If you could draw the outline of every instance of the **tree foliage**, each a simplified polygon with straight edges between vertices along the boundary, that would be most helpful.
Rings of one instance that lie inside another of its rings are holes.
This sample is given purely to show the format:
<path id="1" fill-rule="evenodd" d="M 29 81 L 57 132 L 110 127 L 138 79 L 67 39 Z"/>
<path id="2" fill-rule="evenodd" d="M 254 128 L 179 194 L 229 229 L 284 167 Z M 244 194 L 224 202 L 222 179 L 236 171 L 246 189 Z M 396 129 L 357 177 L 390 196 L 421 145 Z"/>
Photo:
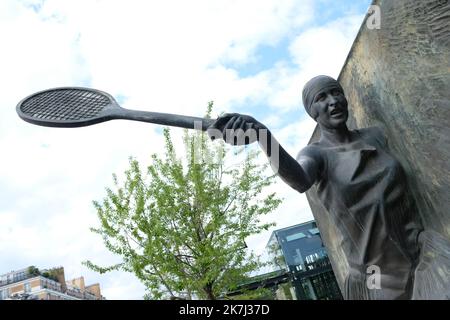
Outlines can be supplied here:
<path id="1" fill-rule="evenodd" d="M 216 299 L 235 287 L 251 272 L 261 265 L 256 256 L 245 249 L 245 239 L 269 228 L 274 223 L 261 223 L 260 218 L 275 209 L 281 202 L 274 193 L 269 194 L 263 190 L 273 183 L 274 176 L 267 176 L 267 165 L 256 164 L 257 152 L 248 152 L 245 160 L 238 166 L 226 166 L 227 147 L 222 141 L 211 142 L 205 133 L 184 131 L 183 139 L 185 150 L 184 160 L 177 156 L 169 129 L 164 129 L 165 151 L 163 156 L 154 154 L 146 171 L 142 170 L 137 160 L 130 157 L 130 167 L 125 173 L 125 181 L 121 184 L 117 176 L 113 175 L 114 187 L 105 189 L 107 194 L 102 202 L 94 201 L 101 227 L 90 229 L 101 236 L 107 249 L 122 258 L 122 263 L 107 267 L 101 267 L 89 261 L 84 262 L 88 267 L 101 273 L 113 270 L 123 270 L 134 273 L 144 284 L 148 290 L 147 299 L 183 298 Z M 207 115 L 209 117 L 212 107 L 210 102 Z"/>

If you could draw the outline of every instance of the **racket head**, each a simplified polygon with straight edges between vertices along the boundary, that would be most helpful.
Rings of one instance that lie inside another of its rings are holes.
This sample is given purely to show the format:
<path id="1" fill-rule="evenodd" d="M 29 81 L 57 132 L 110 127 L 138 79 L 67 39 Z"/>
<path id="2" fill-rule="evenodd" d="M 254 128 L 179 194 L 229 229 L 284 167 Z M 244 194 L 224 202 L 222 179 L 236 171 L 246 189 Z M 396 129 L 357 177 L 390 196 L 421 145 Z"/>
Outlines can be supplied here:
<path id="1" fill-rule="evenodd" d="M 109 120 L 113 118 L 112 111 L 115 109 L 120 109 L 120 107 L 111 95 L 105 92 L 95 89 L 83 87 L 58 87 L 37 92 L 26 97 L 18 103 L 16 110 L 20 118 L 30 123 L 42 126 L 53 127 L 80 127 L 94 124 Z"/>

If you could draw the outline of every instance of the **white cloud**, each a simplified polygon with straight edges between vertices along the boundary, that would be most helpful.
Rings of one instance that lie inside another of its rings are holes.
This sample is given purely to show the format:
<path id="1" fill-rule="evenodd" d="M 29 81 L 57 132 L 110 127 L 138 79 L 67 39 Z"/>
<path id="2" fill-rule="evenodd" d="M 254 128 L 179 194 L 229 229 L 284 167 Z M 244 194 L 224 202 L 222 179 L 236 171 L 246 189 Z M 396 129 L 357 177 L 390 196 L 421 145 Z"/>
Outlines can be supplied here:
<path id="1" fill-rule="evenodd" d="M 2 153 L 0 171 L 1 204 L 0 209 L 0 273 L 34 264 L 41 268 L 64 265 L 67 277 L 85 276 L 87 282 L 100 281 L 106 298 L 139 298 L 144 294 L 142 285 L 132 276 L 119 273 L 99 276 L 80 265 L 81 261 L 91 259 L 100 264 L 111 264 L 117 259 L 107 252 L 99 238 L 88 230 L 97 220 L 90 201 L 104 197 L 104 187 L 111 184 L 111 172 L 121 173 L 127 166 L 129 155 L 133 155 L 145 164 L 150 154 L 162 150 L 163 140 L 154 125 L 117 120 L 90 127 L 74 129 L 58 129 L 33 126 L 18 119 L 14 107 L 20 99 L 35 91 L 54 86 L 87 85 L 124 97 L 123 107 L 201 116 L 204 112 L 208 101 L 214 100 L 218 111 L 239 111 L 238 106 L 267 106 L 266 110 L 254 109 L 257 119 L 259 113 L 268 111 L 274 115 L 266 118 L 280 141 L 293 156 L 306 144 L 315 125 L 311 120 L 287 119 L 282 115 L 285 111 L 300 107 L 301 86 L 309 77 L 321 73 L 337 76 L 363 16 L 349 16 L 315 28 L 307 28 L 315 16 L 313 1 L 271 1 L 267 0 L 235 1 L 97 1 L 13 0 L 0 2 L 0 37 L 2 44 L 0 55 L 0 85 L 2 89 L 0 111 L 0 149 Z M 311 219 L 306 199 L 280 181 L 274 188 L 286 199 L 277 211 L 266 218 L 278 221 L 278 228 Z M 288 60 L 279 61 L 271 68 L 247 77 L 239 76 L 239 68 L 257 60 L 259 46 L 277 46 L 285 39 L 290 39 Z M 260 252 L 271 234 L 263 234 L 249 240 L 249 245 Z M 174 129 L 175 136 L 179 137 L 181 130 Z M 290 125 L 283 128 L 278 126 L 290 121 Z"/>
<path id="2" fill-rule="evenodd" d="M 363 19 L 363 15 L 352 15 L 331 22 L 323 26 L 310 29 L 299 35 L 291 44 L 289 48 L 294 61 L 306 75 L 310 78 L 316 75 L 325 73 L 337 78 L 346 58 L 355 37 Z"/>
<path id="3" fill-rule="evenodd" d="M 56 13 L 64 22 L 64 27 L 76 36 L 78 48 L 81 52 L 91 76 L 92 86 L 117 94 L 121 94 L 132 97 L 136 107 L 184 113 L 187 109 L 193 114 L 202 114 L 206 102 L 213 99 L 226 109 L 233 101 L 241 100 L 262 88 L 258 80 L 239 79 L 234 70 L 223 68 L 224 64 L 232 62 L 244 64 L 252 60 L 258 45 L 275 45 L 284 37 L 311 19 L 312 1 L 191 1 L 187 2 L 179 1 L 150 2 L 144 1 L 114 1 L 58 1 L 46 0 L 40 18 L 47 18 Z"/>
<path id="4" fill-rule="evenodd" d="M 289 50 L 291 59 L 289 63 L 282 61 L 275 65 L 273 69 L 264 72 L 268 81 L 268 85 L 270 92 L 267 96 L 267 101 L 270 106 L 276 109 L 287 110 L 291 110 L 297 108 L 301 105 L 301 93 L 303 84 L 313 77 L 320 74 L 325 74 L 337 78 L 341 69 L 350 50 L 351 46 L 363 19 L 364 15 L 350 15 L 328 23 L 319 27 L 309 28 L 297 35 L 292 41 L 289 46 Z"/>

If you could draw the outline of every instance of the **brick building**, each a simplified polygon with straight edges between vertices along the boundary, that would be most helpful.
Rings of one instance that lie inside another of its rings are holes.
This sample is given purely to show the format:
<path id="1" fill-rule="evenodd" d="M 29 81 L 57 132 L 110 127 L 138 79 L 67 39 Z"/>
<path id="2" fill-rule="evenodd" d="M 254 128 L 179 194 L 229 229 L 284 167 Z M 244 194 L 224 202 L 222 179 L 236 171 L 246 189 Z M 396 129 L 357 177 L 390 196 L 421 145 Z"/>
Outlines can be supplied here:
<path id="1" fill-rule="evenodd" d="M 24 269 L 7 273 L 0 276 L 0 300 L 18 299 L 37 300 L 103 300 L 104 298 L 101 294 L 100 286 L 98 283 L 85 286 L 84 276 L 66 281 L 63 267 L 60 267 L 47 270 L 40 270 L 33 266 Z"/>

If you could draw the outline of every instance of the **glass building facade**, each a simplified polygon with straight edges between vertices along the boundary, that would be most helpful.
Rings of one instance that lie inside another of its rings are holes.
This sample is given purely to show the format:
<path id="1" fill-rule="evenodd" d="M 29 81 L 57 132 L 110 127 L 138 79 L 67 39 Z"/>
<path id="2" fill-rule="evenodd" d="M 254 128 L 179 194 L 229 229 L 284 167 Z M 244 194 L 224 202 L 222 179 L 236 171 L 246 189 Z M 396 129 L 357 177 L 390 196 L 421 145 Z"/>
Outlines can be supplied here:
<path id="1" fill-rule="evenodd" d="M 279 290 L 285 290 L 284 297 L 288 299 L 309 300 L 332 300 L 343 299 L 332 269 L 332 267 L 315 221 L 308 222 L 277 230 L 273 232 L 266 247 L 273 265 L 274 269 L 285 270 L 289 275 L 289 283 Z"/>

